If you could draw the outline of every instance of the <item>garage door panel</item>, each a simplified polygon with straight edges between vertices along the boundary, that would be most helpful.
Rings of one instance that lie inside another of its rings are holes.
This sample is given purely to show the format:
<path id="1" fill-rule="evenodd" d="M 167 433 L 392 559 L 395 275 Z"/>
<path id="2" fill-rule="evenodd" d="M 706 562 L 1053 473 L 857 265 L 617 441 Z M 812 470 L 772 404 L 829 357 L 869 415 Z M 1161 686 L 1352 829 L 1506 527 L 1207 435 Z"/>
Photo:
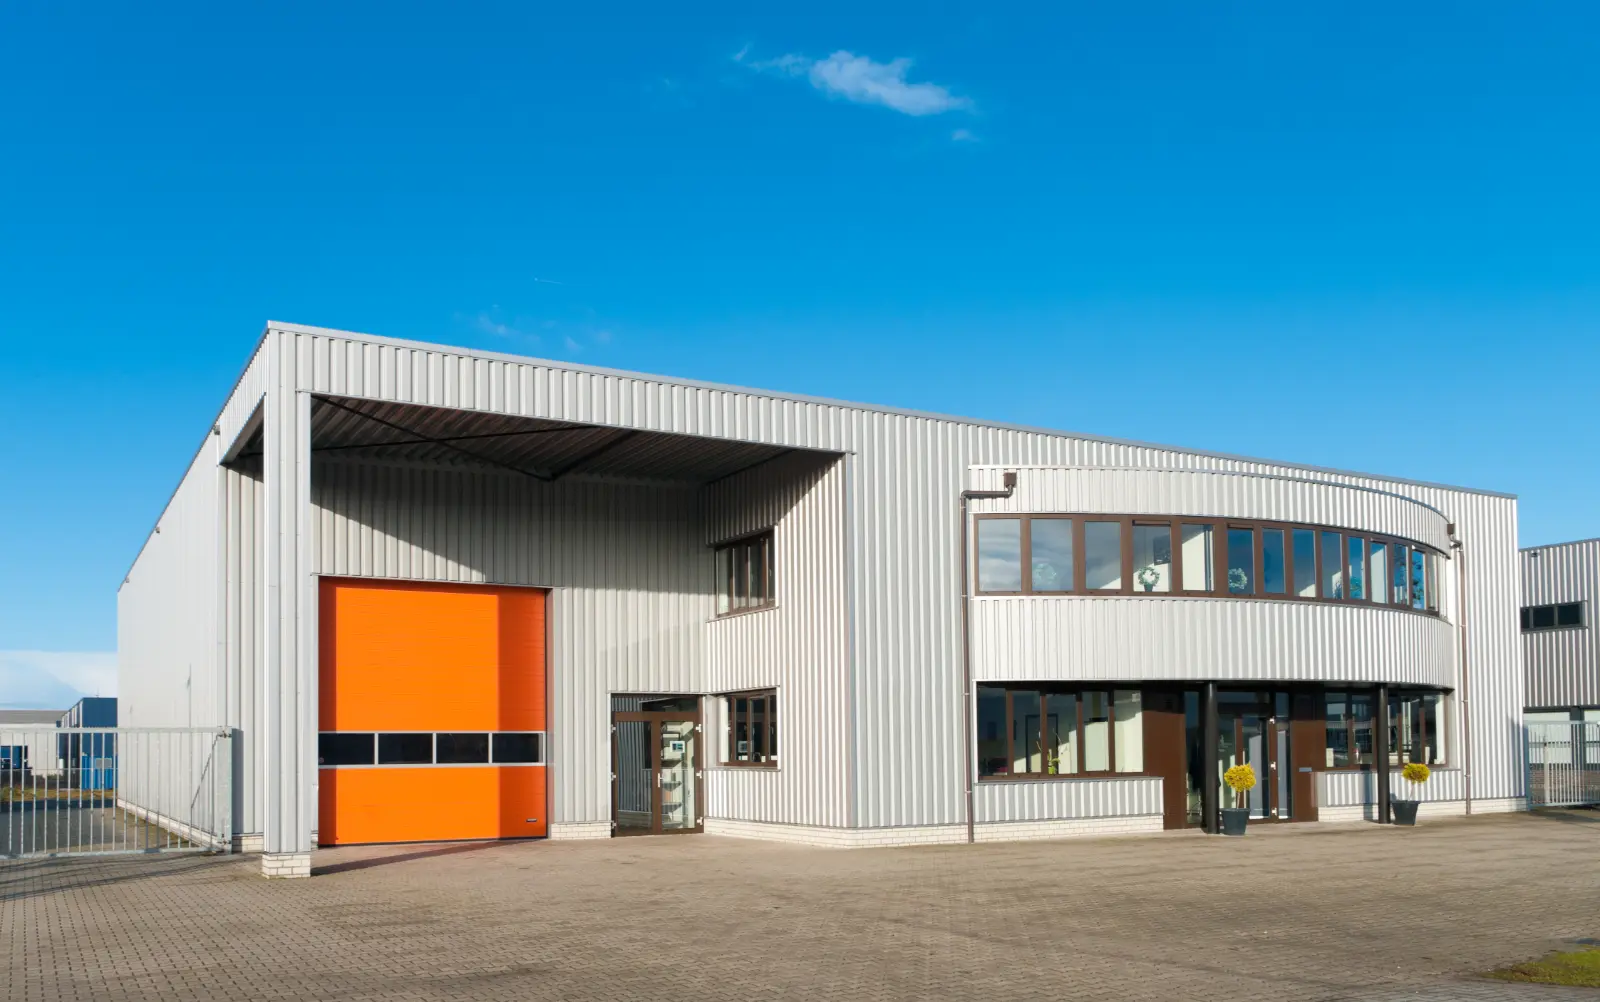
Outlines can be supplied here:
<path id="1" fill-rule="evenodd" d="M 545 768 L 535 767 L 419 767 L 322 770 L 318 794 L 319 810 L 318 841 L 324 845 L 546 836 L 549 830 L 544 814 Z"/>

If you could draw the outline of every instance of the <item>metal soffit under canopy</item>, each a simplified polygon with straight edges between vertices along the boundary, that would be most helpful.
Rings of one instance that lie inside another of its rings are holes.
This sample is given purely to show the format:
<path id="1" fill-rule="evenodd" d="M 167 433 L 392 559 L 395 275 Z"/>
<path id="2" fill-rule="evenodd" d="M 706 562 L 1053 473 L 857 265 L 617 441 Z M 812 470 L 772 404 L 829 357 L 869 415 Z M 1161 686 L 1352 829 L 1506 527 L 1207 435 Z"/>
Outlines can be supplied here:
<path id="1" fill-rule="evenodd" d="M 311 452 L 318 458 L 395 462 L 475 469 L 497 469 L 547 481 L 582 475 L 704 484 L 715 481 L 797 450 L 780 446 L 436 407 L 317 395 L 312 402 Z M 263 450 L 262 431 L 258 426 L 239 450 L 235 459 L 241 463 L 258 462 Z"/>

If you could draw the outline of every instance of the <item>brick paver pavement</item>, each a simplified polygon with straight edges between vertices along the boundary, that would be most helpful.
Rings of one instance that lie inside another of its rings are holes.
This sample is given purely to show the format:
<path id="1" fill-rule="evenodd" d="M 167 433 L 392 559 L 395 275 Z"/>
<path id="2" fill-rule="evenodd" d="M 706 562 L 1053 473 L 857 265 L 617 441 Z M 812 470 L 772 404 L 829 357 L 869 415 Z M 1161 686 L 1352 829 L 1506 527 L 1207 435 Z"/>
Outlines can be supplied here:
<path id="1" fill-rule="evenodd" d="M 16 1000 L 365 999 L 996 999 L 1319 999 L 1424 1000 L 1576 997 L 1573 992 L 1459 979 L 1600 932 L 1600 812 L 1431 821 L 1413 830 L 1364 825 L 1284 826 L 1235 840 L 1188 834 L 969 846 L 835 850 L 700 836 L 589 842 L 350 848 L 318 852 L 313 880 L 266 881 L 255 857 L 81 858 L 0 863 L 0 932 L 5 951 L 0 996 Z"/>

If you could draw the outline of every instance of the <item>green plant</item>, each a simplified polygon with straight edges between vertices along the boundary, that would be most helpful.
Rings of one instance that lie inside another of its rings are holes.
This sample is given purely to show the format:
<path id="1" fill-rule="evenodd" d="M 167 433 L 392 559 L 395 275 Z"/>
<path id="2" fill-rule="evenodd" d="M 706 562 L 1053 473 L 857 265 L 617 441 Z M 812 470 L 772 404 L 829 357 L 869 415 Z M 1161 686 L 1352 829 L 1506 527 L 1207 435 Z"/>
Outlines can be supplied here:
<path id="1" fill-rule="evenodd" d="M 1223 777 L 1224 783 L 1236 793 L 1240 806 L 1244 806 L 1244 798 L 1246 793 L 1257 785 L 1257 778 L 1253 767 L 1248 764 L 1241 764 L 1230 767 L 1226 770 Z"/>
<path id="2" fill-rule="evenodd" d="M 1402 777 L 1409 782 L 1416 784 L 1426 783 L 1431 775 L 1431 769 L 1423 763 L 1412 762 L 1405 765 L 1401 772 Z"/>

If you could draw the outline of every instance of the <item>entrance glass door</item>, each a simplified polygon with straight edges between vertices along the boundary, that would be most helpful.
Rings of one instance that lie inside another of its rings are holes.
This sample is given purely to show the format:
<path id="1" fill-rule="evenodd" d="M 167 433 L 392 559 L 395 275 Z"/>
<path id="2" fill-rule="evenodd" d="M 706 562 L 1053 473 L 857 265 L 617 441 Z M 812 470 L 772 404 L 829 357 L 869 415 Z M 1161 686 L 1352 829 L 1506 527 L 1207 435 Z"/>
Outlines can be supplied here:
<path id="1" fill-rule="evenodd" d="M 617 836 L 700 832 L 702 826 L 700 772 L 698 761 L 698 714 L 675 710 L 666 712 L 634 711 L 613 713 L 613 831 Z"/>
<path id="2" fill-rule="evenodd" d="M 1218 694 L 1218 736 L 1217 777 L 1219 804 L 1224 807 L 1247 807 L 1252 820 L 1291 820 L 1289 696 L 1285 693 L 1247 693 L 1225 692 Z M 1229 767 L 1250 764 L 1256 773 L 1257 785 L 1241 797 L 1225 785 L 1223 776 Z"/>

